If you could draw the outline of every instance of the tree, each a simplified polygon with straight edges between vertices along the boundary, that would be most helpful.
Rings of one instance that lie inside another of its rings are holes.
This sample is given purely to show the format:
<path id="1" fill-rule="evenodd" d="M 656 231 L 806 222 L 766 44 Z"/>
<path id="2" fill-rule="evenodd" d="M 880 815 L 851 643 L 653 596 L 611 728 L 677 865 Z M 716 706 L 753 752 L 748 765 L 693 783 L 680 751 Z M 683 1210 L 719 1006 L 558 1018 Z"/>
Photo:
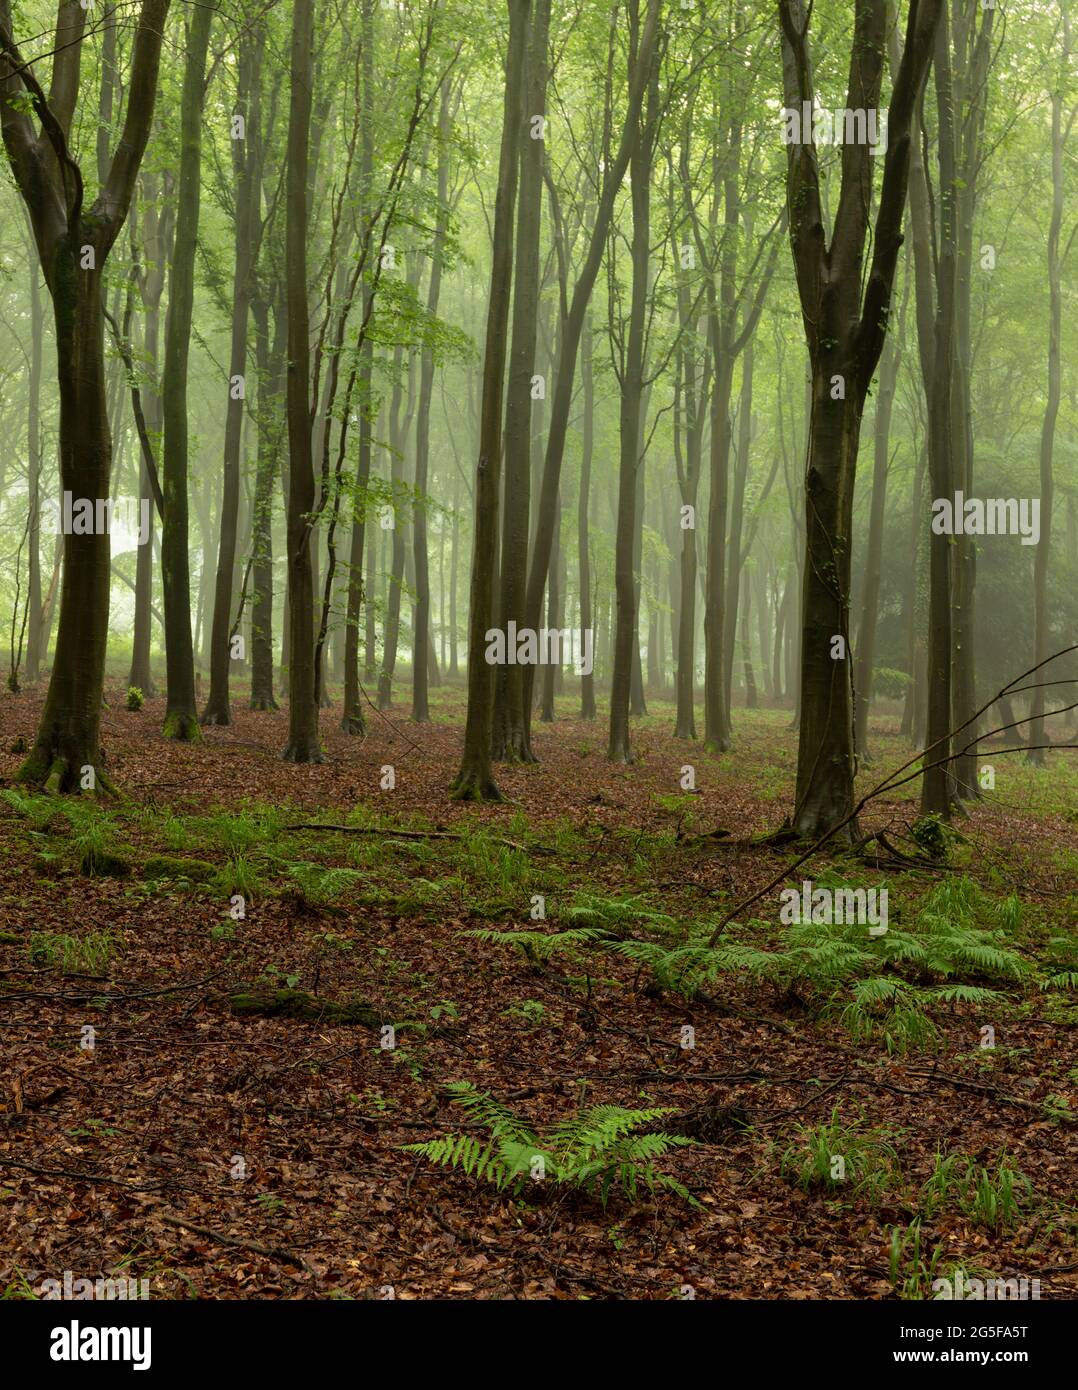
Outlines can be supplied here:
<path id="1" fill-rule="evenodd" d="M 787 146 L 787 201 L 792 253 L 812 371 L 812 404 L 805 480 L 807 562 L 803 611 L 801 716 L 793 830 L 798 836 L 815 838 L 845 822 L 844 837 L 857 834 L 851 815 L 856 762 L 853 744 L 849 619 L 852 504 L 863 405 L 886 337 L 907 189 L 914 108 L 928 69 L 942 0 L 910 0 L 906 41 L 887 116 L 887 147 L 870 263 L 865 274 L 874 160 L 867 141 L 843 144 L 841 193 L 829 244 L 826 233 L 817 152 L 812 136 Z M 886 48 L 887 0 L 856 0 L 846 110 L 865 113 L 878 110 Z M 815 108 L 815 94 L 808 29 L 811 15 L 800 0 L 779 0 L 785 107 L 798 112 Z"/>
<path id="2" fill-rule="evenodd" d="M 309 308 L 307 294 L 307 255 L 309 164 L 312 94 L 313 0 L 294 0 L 290 65 L 291 78 L 286 172 L 286 288 L 288 327 L 287 406 L 289 461 L 289 481 L 287 519 L 287 549 L 290 634 L 289 685 L 289 733 L 283 755 L 286 761 L 306 763 L 323 761 L 319 738 L 314 645 L 314 587 L 311 550 L 315 499 L 315 483 L 311 429 Z"/>
<path id="3" fill-rule="evenodd" d="M 493 578 L 502 449 L 502 407 L 513 262 L 513 220 L 518 178 L 518 156 L 523 120 L 524 64 L 531 0 L 509 0 L 509 36 L 505 68 L 504 101 L 497 191 L 494 216 L 492 263 L 483 372 L 479 458 L 476 467 L 473 554 L 470 595 L 468 654 L 468 703 L 462 763 L 452 787 L 454 797 L 465 800 L 502 799 L 491 772 L 491 744 L 493 728 L 493 673 L 486 660 L 487 636 L 492 616 Z"/>
<path id="4" fill-rule="evenodd" d="M 526 103 L 523 113 L 526 138 L 521 140 L 511 345 L 509 354 L 504 438 L 505 474 L 501 532 L 500 592 L 496 619 L 503 630 L 511 621 L 523 627 L 531 505 L 531 466 L 532 410 L 539 318 L 541 221 L 551 0 L 536 0 L 526 57 Z M 524 666 L 508 663 L 496 668 L 493 753 L 497 759 L 531 761 L 523 706 Z"/>
<path id="5" fill-rule="evenodd" d="M 112 450 L 106 399 L 102 279 L 107 259 L 126 218 L 153 117 L 167 0 L 143 0 L 134 36 L 124 125 L 95 201 L 87 208 L 83 170 L 70 148 L 88 15 L 77 0 L 61 0 L 56 19 L 51 82 L 48 95 L 14 42 L 10 0 L 0 0 L 0 126 L 15 182 L 28 211 L 55 318 L 60 425 L 60 476 L 63 492 L 102 504 L 109 498 Z M 51 678 L 34 745 L 19 774 L 21 780 L 63 791 L 108 787 L 99 740 L 110 587 L 110 535 L 96 528 L 88 535 L 65 534 L 59 628 Z"/>
<path id="6" fill-rule="evenodd" d="M 1051 94 L 1051 141 L 1052 201 L 1046 253 L 1049 293 L 1049 327 L 1047 357 L 1047 397 L 1041 432 L 1039 461 L 1040 473 L 1041 530 L 1034 561 L 1034 659 L 1037 664 L 1048 662 L 1052 646 L 1048 591 L 1055 486 L 1054 469 L 1055 438 L 1062 393 L 1062 306 L 1063 298 L 1061 245 L 1065 187 L 1064 166 L 1067 144 L 1078 116 L 1077 104 L 1064 119 L 1064 106 L 1073 69 L 1072 25 L 1069 0 L 1060 0 L 1063 43 L 1059 68 Z M 1039 679 L 1032 693 L 1029 760 L 1040 766 L 1044 763 L 1046 687 Z M 1047 680 L 1049 671 L 1041 673 Z"/>
<path id="7" fill-rule="evenodd" d="M 239 38 L 236 114 L 244 120 L 243 135 L 230 140 L 235 191 L 231 341 L 224 446 L 223 490 L 219 523 L 219 542 L 210 651 L 210 690 L 201 723 L 224 725 L 230 724 L 229 675 L 232 657 L 231 642 L 233 579 L 236 558 L 240 484 L 240 448 L 246 397 L 248 325 L 255 282 L 260 230 L 261 166 L 261 76 L 265 34 L 259 21 L 252 20 Z"/>
<path id="8" fill-rule="evenodd" d="M 186 54 L 180 110 L 180 163 L 177 186 L 177 211 L 165 333 L 165 346 L 161 388 L 163 429 L 162 486 L 164 501 L 161 550 L 167 674 L 164 736 L 194 742 L 200 738 L 196 704 L 191 619 L 188 506 L 188 369 L 194 299 L 194 270 L 200 213 L 202 113 L 205 96 L 205 67 L 214 10 L 208 5 L 199 5 L 193 10 L 186 38 Z"/>

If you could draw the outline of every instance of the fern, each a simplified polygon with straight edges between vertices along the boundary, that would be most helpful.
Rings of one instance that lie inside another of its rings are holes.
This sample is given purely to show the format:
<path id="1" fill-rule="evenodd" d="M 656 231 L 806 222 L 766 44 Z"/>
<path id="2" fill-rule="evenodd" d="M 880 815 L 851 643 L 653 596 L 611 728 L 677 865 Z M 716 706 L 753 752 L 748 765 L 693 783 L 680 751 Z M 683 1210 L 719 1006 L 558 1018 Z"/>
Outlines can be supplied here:
<path id="1" fill-rule="evenodd" d="M 485 1128 L 490 1136 L 486 1145 L 471 1135 L 452 1135 L 428 1142 L 403 1146 L 404 1151 L 417 1154 L 435 1165 L 454 1169 L 520 1195 L 526 1177 L 539 1178 L 595 1196 L 605 1208 L 615 1187 L 632 1201 L 643 1191 L 670 1190 L 692 1205 L 699 1205 L 684 1186 L 655 1167 L 655 1162 L 674 1148 L 694 1143 L 690 1138 L 658 1132 L 636 1133 L 670 1112 L 667 1108 L 633 1109 L 599 1104 L 563 1119 L 540 1135 L 490 1094 L 478 1090 L 469 1082 L 454 1082 L 445 1087 L 452 1100 L 464 1110 L 471 1122 Z"/>
<path id="2" fill-rule="evenodd" d="M 593 927 L 580 927 L 557 932 L 549 933 L 536 930 L 519 930 L 503 931 L 487 928 L 472 929 L 465 934 L 488 944 L 520 947 L 530 959 L 547 960 L 558 951 L 573 953 L 580 947 L 604 943 L 610 940 L 610 933 L 604 929 Z"/>

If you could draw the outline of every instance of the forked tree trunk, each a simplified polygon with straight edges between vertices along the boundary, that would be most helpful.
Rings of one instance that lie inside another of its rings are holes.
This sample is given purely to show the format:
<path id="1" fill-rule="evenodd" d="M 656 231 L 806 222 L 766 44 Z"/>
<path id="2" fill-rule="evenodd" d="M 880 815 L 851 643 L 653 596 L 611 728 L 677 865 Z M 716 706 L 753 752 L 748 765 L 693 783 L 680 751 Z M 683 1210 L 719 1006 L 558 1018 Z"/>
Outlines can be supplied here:
<path id="1" fill-rule="evenodd" d="M 125 220 L 152 119 L 167 0 L 147 0 L 140 11 L 131 60 L 128 103 L 122 133 L 96 202 L 87 210 L 83 203 L 83 179 L 66 145 L 77 103 L 86 12 L 76 5 L 62 5 L 58 15 L 51 84 L 48 98 L 14 43 L 9 0 L 0 0 L 0 123 L 15 182 L 29 212 L 41 265 L 54 307 L 60 416 L 59 442 L 61 491 L 103 505 L 110 498 L 111 442 L 107 412 L 102 277 L 107 258 Z M 59 627 L 51 678 L 34 744 L 18 775 L 22 781 L 60 791 L 103 790 L 111 785 L 103 767 L 99 736 L 108 622 L 111 565 L 109 532 L 95 527 L 90 535 L 65 534 Z M 31 91 L 35 118 L 47 111 L 40 136 L 20 97 Z"/>
<path id="2" fill-rule="evenodd" d="M 853 810 L 855 767 L 849 627 L 850 558 L 853 494 L 863 405 L 886 338 L 908 184 L 911 132 L 915 107 L 931 57 L 943 0 L 910 0 L 906 44 L 895 77 L 887 124 L 888 144 L 869 263 L 866 259 L 875 158 L 866 144 L 843 148 L 841 196 L 828 246 L 815 144 L 790 144 L 787 148 L 788 211 L 794 264 L 812 370 L 812 400 L 806 479 L 806 555 L 801 662 L 801 711 L 797 783 L 792 825 L 796 836 L 813 839 L 835 831 L 848 840 L 859 834 Z M 876 111 L 880 96 L 888 26 L 888 0 L 856 0 L 846 110 Z M 808 30 L 812 8 L 799 0 L 779 0 L 785 107 L 796 109 L 815 100 Z"/>

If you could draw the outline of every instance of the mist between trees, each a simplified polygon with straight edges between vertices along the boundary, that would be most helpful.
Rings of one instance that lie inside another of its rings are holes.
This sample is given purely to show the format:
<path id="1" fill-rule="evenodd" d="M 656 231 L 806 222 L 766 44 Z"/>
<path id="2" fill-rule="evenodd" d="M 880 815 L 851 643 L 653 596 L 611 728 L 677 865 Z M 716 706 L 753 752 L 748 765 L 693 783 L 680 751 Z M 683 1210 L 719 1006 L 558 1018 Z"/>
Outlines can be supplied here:
<path id="1" fill-rule="evenodd" d="M 106 672 L 153 701 L 168 739 L 199 740 L 202 725 L 229 725 L 236 701 L 280 714 L 284 757 L 319 762 L 326 720 L 357 736 L 391 706 L 428 721 L 432 686 L 465 684 L 467 711 L 455 797 L 497 800 L 499 764 L 534 760 L 533 725 L 567 711 L 608 722 L 608 758 L 633 760 L 632 718 L 669 695 L 677 738 L 732 749 L 739 705 L 787 708 L 799 754 L 788 814 L 795 836 L 856 835 L 854 782 L 874 704 L 896 714 L 913 747 L 929 747 L 921 809 L 944 817 L 981 795 L 976 739 L 1006 725 L 1034 763 L 1074 736 L 1075 681 L 1078 622 L 1078 378 L 1074 373 L 1078 71 L 1073 0 L 850 0 L 708 3 L 704 0 L 418 0 L 216 4 L 0 1 L 0 111 L 6 155 L 0 187 L 0 546 L 0 589 L 9 690 L 48 686 L 21 780 L 56 790 L 109 789 L 98 733 Z M 1035 665 L 1040 675 L 978 716 L 986 698 Z"/>

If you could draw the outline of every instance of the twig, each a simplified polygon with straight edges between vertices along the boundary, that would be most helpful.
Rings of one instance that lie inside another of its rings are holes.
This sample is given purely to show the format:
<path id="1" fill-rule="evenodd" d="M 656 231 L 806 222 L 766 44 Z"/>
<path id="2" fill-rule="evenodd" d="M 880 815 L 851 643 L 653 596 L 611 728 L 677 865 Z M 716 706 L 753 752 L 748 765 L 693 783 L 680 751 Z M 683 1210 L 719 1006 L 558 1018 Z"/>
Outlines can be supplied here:
<path id="1" fill-rule="evenodd" d="M 249 1250 L 288 1264 L 302 1268 L 306 1273 L 313 1273 L 310 1266 L 302 1256 L 278 1247 L 270 1247 L 248 1239 L 234 1236 L 205 1227 L 165 1212 L 159 1216 L 163 1222 L 192 1232 L 221 1244 Z"/>

